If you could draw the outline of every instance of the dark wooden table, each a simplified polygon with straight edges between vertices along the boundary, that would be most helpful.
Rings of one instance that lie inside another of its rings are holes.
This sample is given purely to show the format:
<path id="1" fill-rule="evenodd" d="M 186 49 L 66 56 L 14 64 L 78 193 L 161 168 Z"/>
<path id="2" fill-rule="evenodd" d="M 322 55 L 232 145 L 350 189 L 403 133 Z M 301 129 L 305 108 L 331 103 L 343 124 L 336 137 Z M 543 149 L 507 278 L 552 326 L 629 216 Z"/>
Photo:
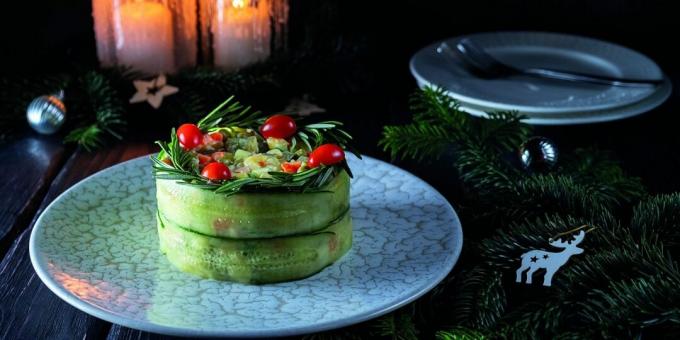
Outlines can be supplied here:
<path id="1" fill-rule="evenodd" d="M 46 137 L 31 133 L 15 141 L 0 147 L 0 173 L 4 177 L 0 181 L 0 314 L 0 339 L 82 339 L 87 338 L 128 339 L 158 338 L 162 336 L 125 328 L 93 317 L 72 307 L 52 293 L 38 278 L 30 262 L 28 248 L 31 229 L 37 218 L 50 202 L 71 186 L 95 172 L 123 161 L 157 151 L 150 137 L 128 138 L 123 142 L 113 144 L 95 152 L 89 152 L 70 146 L 64 146 L 57 137 Z M 566 127 L 539 127 L 535 132 L 555 139 L 562 149 L 582 146 L 599 145 L 602 149 L 612 149 L 622 161 L 629 172 L 642 177 L 646 185 L 654 192 L 680 191 L 680 177 L 675 175 L 680 169 L 680 137 L 677 132 L 680 98 L 676 90 L 668 102 L 654 111 L 639 117 L 612 123 Z M 384 159 L 388 157 L 375 146 L 383 124 L 402 122 L 408 119 L 406 93 L 392 94 L 393 100 L 375 100 L 371 98 L 353 98 L 361 104 L 335 109 L 343 114 L 336 117 L 348 122 L 348 129 L 354 133 L 358 144 L 364 153 Z M 454 203 L 456 194 L 450 171 L 439 163 L 432 164 L 408 162 L 399 162 L 399 166 L 404 167 L 431 183 Z M 678 76 L 672 74 L 672 79 L 680 80 Z"/>

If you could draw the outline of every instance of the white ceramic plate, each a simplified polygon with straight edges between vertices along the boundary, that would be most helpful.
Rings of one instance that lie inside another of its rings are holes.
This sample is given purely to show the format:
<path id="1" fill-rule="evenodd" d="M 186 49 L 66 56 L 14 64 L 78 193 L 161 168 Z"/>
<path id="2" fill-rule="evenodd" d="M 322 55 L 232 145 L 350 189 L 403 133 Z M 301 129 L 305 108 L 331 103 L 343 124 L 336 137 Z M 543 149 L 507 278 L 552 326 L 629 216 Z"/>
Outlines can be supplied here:
<path id="1" fill-rule="evenodd" d="M 521 76 L 493 79 L 483 79 L 470 74 L 461 62 L 436 52 L 438 42 L 422 49 L 413 56 L 410 63 L 411 72 L 420 84 L 440 86 L 446 89 L 452 97 L 473 105 L 491 107 L 497 110 L 517 110 L 526 113 L 570 113 L 610 109 L 629 105 L 647 98 L 655 92 L 654 87 L 617 87 L 552 80 Z M 663 74 L 659 67 L 651 60 L 640 53 L 618 45 L 594 39 L 562 34 L 535 32 L 496 32 L 475 34 L 445 40 L 453 47 L 460 39 L 469 38 L 503 62 L 520 67 L 545 67 L 615 77 L 646 79 L 661 79 Z"/>
<path id="2" fill-rule="evenodd" d="M 571 113 L 555 114 L 543 114 L 520 112 L 529 118 L 523 121 L 528 124 L 539 125 L 568 125 L 597 123 L 618 120 L 633 117 L 648 112 L 664 103 L 672 92 L 672 84 L 667 78 L 652 95 L 638 102 L 628 105 L 611 109 Z M 498 109 L 471 104 L 466 102 L 460 101 L 460 109 L 472 115 L 480 117 L 487 117 L 488 112 L 498 111 Z M 418 83 L 421 88 L 427 85 Z"/>
<path id="3" fill-rule="evenodd" d="M 178 271 L 159 253 L 155 221 L 155 191 L 148 158 L 142 157 L 106 169 L 80 182 L 59 196 L 38 219 L 31 235 L 30 254 L 34 268 L 45 284 L 62 299 L 79 309 L 102 319 L 125 326 L 152 332 L 183 336 L 269 337 L 310 333 L 349 325 L 382 315 L 414 300 L 431 289 L 447 275 L 457 260 L 462 247 L 462 230 L 455 211 L 439 193 L 423 181 L 396 167 L 368 157 L 361 161 L 351 157 L 349 161 L 355 175 L 351 185 L 351 211 L 354 228 L 354 247 L 340 260 L 312 277 L 298 281 L 257 286 L 201 279 Z"/>

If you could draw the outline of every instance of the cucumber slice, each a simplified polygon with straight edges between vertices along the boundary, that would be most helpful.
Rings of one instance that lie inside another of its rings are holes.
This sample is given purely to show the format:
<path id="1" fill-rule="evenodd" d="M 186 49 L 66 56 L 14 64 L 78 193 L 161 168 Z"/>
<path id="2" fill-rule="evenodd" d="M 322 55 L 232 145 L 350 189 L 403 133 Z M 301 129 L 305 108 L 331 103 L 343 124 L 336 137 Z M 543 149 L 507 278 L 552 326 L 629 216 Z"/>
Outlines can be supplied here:
<path id="1" fill-rule="evenodd" d="M 187 229 L 205 235 L 241 239 L 277 237 L 311 233 L 325 227 L 349 208 L 349 176 L 343 170 L 326 187 L 323 192 L 305 193 L 241 193 L 230 196 L 221 195 L 187 185 L 183 185 L 171 180 L 156 179 L 158 209 L 166 220 Z"/>
<path id="2" fill-rule="evenodd" d="M 352 238 L 352 226 L 349 210 L 341 218 L 326 228 L 312 234 L 264 239 L 227 239 L 203 235 L 188 230 L 167 221 L 161 211 L 157 214 L 160 248 L 170 262 L 180 270 L 205 278 L 255 284 L 271 283 L 305 278 L 320 271 L 337 260 L 351 248 Z"/>

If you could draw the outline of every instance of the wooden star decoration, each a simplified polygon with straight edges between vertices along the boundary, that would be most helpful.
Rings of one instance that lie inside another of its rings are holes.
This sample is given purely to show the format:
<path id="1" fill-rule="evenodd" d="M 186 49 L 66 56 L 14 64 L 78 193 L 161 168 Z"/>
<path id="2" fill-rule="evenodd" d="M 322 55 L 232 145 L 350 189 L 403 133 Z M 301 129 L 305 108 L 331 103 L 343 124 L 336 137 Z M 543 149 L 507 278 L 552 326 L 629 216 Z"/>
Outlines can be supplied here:
<path id="1" fill-rule="evenodd" d="M 158 109 L 161 105 L 164 97 L 177 93 L 179 90 L 178 88 L 167 84 L 167 80 L 165 75 L 161 74 L 156 78 L 149 81 L 139 80 L 134 80 L 133 84 L 137 91 L 129 101 L 131 103 L 135 103 L 148 102 L 154 109 Z"/>

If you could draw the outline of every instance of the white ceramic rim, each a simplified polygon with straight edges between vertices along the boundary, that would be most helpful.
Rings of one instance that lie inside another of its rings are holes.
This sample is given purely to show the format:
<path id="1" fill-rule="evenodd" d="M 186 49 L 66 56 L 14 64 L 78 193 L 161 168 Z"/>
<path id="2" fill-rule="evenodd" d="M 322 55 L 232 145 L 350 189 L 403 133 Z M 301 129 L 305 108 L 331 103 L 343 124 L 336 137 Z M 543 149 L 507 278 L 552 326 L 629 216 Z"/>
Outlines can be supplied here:
<path id="1" fill-rule="evenodd" d="M 656 108 L 665 102 L 672 93 L 672 84 L 667 77 L 664 82 L 653 95 L 640 102 L 617 108 L 608 110 L 590 111 L 568 115 L 557 116 L 553 117 L 543 117 L 521 112 L 520 113 L 529 117 L 522 122 L 533 125 L 550 125 L 554 126 L 561 125 L 572 125 L 596 123 L 601 123 L 625 119 L 644 114 Z M 478 106 L 464 102 L 460 102 L 460 110 L 474 116 L 486 118 L 488 116 L 487 112 L 499 111 L 500 109 Z"/>
<path id="2" fill-rule="evenodd" d="M 206 331 L 160 325 L 147 321 L 126 318 L 81 300 L 56 282 L 48 273 L 46 261 L 39 253 L 37 235 L 38 228 L 43 228 L 42 219 L 45 213 L 57 202 L 67 195 L 72 190 L 86 183 L 88 178 L 105 173 L 114 167 L 149 156 L 149 155 L 128 160 L 99 171 L 80 181 L 62 193 L 49 204 L 36 221 L 30 236 L 29 245 L 29 251 L 31 262 L 38 276 L 48 288 L 60 298 L 72 306 L 86 313 L 109 322 L 134 329 L 173 336 L 196 337 L 227 337 L 248 338 L 279 337 L 299 335 L 319 332 L 344 327 L 375 318 L 395 310 L 417 299 L 429 291 L 442 281 L 450 272 L 456 263 L 461 253 L 463 242 L 463 233 L 461 224 L 457 214 L 446 198 L 428 183 L 407 171 L 386 162 L 366 156 L 361 157 L 381 162 L 408 176 L 413 176 L 446 202 L 453 215 L 453 253 L 448 256 L 442 273 L 426 285 L 419 287 L 412 293 L 401 299 L 396 299 L 360 314 L 333 321 L 321 323 L 309 326 L 266 330 L 238 331 Z"/>
<path id="3" fill-rule="evenodd" d="M 493 107 L 497 110 L 502 110 L 521 111 L 527 113 L 572 113 L 583 112 L 583 110 L 571 107 L 555 108 L 538 107 L 519 105 L 506 104 L 472 97 L 451 91 L 447 91 L 451 97 L 462 102 L 466 102 L 481 107 Z M 491 34 L 495 33 L 512 34 L 545 34 L 559 36 L 564 36 L 581 39 L 595 43 L 613 46 L 626 50 L 636 55 L 642 59 L 654 65 L 663 73 L 658 65 L 652 59 L 637 51 L 615 43 L 588 37 L 578 35 L 538 31 L 502 31 L 498 32 L 484 32 L 475 34 Z M 416 70 L 415 63 L 416 57 L 424 51 L 430 50 L 434 51 L 438 45 L 445 41 L 450 41 L 459 40 L 472 35 L 458 36 L 438 41 L 423 48 L 414 54 L 411 58 L 409 64 L 409 68 L 410 72 L 419 84 L 425 84 L 431 87 L 433 84 L 425 78 Z M 588 110 L 611 110 L 621 106 L 606 104 L 601 104 Z M 653 92 L 647 96 L 639 100 L 643 101 L 648 99 L 655 93 Z M 535 124 L 551 125 L 553 123 L 531 123 Z M 539 121 L 551 121 L 551 119 L 542 119 Z M 636 103 L 628 103 L 623 106 L 633 105 Z"/>

